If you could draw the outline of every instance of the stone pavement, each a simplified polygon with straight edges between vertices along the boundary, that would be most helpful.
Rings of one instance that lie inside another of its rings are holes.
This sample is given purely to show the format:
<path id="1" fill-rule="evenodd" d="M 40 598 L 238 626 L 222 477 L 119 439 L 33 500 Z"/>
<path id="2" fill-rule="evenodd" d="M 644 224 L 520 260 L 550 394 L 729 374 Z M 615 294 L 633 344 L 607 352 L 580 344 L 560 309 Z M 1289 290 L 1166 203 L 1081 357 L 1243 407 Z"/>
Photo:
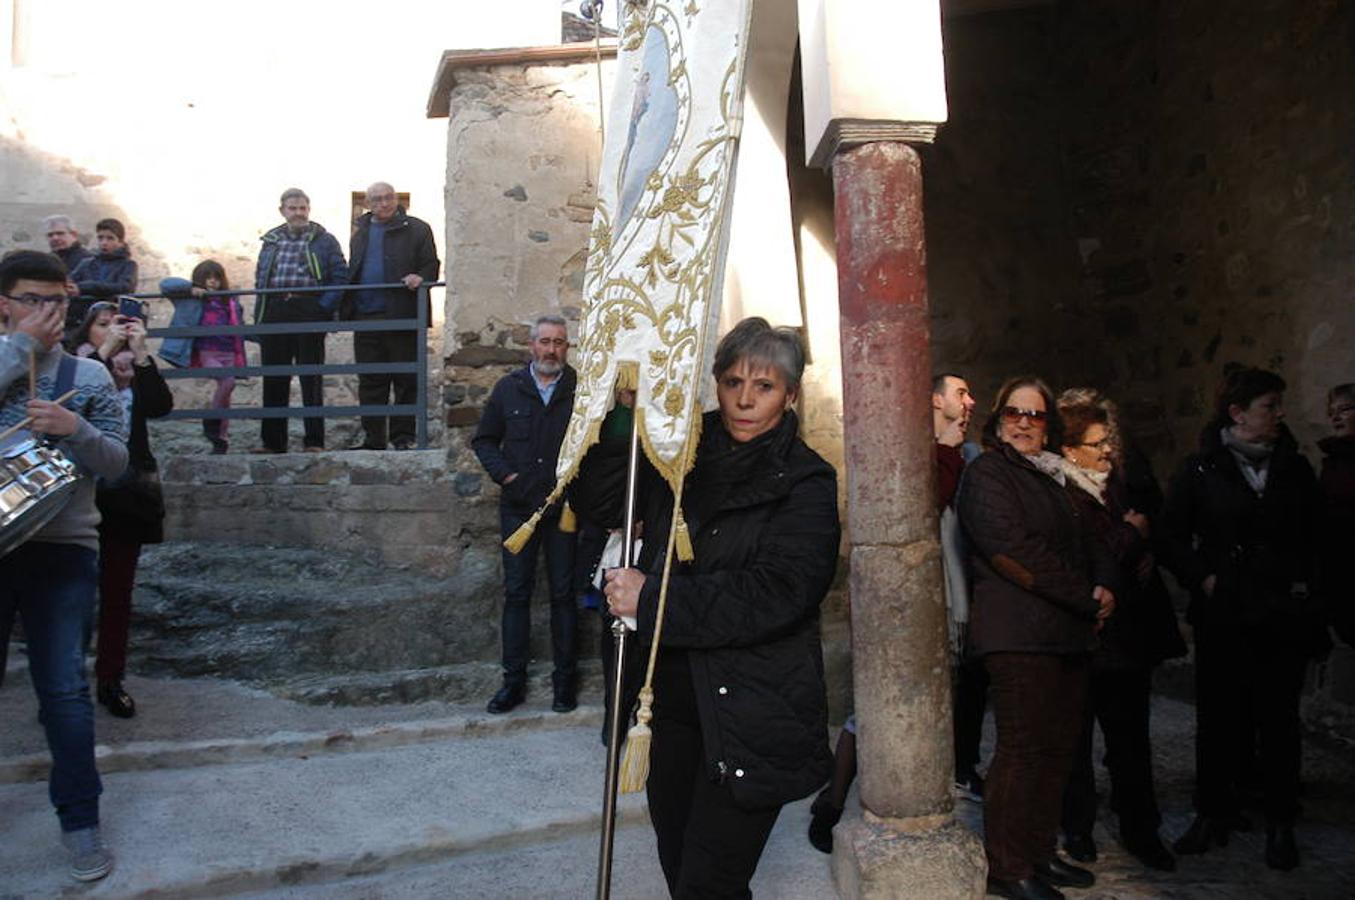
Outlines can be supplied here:
<path id="1" fill-rule="evenodd" d="M 69 881 L 43 783 L 42 744 L 26 674 L 12 663 L 0 704 L 0 899 L 88 895 L 99 898 L 245 896 L 375 900 L 379 898 L 587 897 L 593 893 L 602 759 L 597 696 L 569 716 L 554 715 L 544 708 L 544 692 L 509 717 L 489 717 L 477 708 L 438 703 L 350 708 L 308 706 L 213 680 L 128 680 L 142 712 L 129 722 L 96 713 L 105 785 L 103 820 L 118 866 L 108 879 L 89 888 Z M 1104 817 L 1095 834 L 1102 852 L 1096 888 L 1068 895 L 1083 898 L 1332 898 L 1355 896 L 1355 763 L 1348 749 L 1310 744 L 1305 761 L 1306 813 L 1298 833 L 1305 865 L 1293 874 L 1272 873 L 1262 862 L 1263 833 L 1239 835 L 1228 848 L 1185 860 L 1176 874 L 1145 873 L 1115 843 L 1113 822 Z M 753 884 L 755 896 L 798 900 L 833 896 L 827 858 L 806 844 L 807 799 L 785 808 Z M 1165 837 L 1178 835 L 1188 823 L 1193 709 L 1183 702 L 1155 700 L 1155 736 Z M 613 896 L 627 899 L 665 896 L 641 796 L 622 800 Z M 958 813 L 972 827 L 981 827 L 981 806 L 961 802 Z"/>

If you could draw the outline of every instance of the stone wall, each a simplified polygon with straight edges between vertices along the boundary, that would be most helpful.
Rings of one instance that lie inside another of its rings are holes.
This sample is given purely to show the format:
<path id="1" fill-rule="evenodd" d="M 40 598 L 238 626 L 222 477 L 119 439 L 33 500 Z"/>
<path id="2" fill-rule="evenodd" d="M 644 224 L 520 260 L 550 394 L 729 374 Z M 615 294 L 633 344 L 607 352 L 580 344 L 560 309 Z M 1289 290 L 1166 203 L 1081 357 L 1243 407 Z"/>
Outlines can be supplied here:
<path id="1" fill-rule="evenodd" d="M 1090 383 L 1119 400 L 1130 428 L 1150 454 L 1162 481 L 1195 445 L 1218 383 L 1229 366 L 1273 367 L 1288 380 L 1287 419 L 1311 462 L 1321 462 L 1314 441 L 1326 433 L 1324 397 L 1329 385 L 1355 380 L 1355 306 L 1349 297 L 1355 259 L 1355 196 L 1350 148 L 1355 141 L 1355 7 L 1320 0 L 1255 3 L 1242 15 L 1228 5 L 1113 0 L 951 18 L 945 29 L 950 120 L 924 157 L 934 361 L 969 375 L 984 405 L 1003 376 L 1031 370 L 1044 375 L 1057 387 Z M 1311 723 L 1352 701 L 1352 651 L 1339 647 L 1329 664 L 1316 669 L 1306 707 Z"/>
<path id="2" fill-rule="evenodd" d="M 1163 469 L 1193 447 L 1226 366 L 1255 365 L 1276 369 L 1290 382 L 1286 400 L 1289 423 L 1314 461 L 1314 441 L 1325 434 L 1325 390 L 1355 377 L 1355 309 L 1348 289 L 1355 271 L 1355 205 L 1349 149 L 1355 139 L 1355 8 L 1322 0 L 1250 5 L 1246 16 L 1214 4 L 1113 3 L 1065 7 L 1056 43 L 1063 60 L 1066 210 L 1084 265 L 1084 310 L 1106 346 L 1097 356 L 1095 378 L 1124 397 Z"/>

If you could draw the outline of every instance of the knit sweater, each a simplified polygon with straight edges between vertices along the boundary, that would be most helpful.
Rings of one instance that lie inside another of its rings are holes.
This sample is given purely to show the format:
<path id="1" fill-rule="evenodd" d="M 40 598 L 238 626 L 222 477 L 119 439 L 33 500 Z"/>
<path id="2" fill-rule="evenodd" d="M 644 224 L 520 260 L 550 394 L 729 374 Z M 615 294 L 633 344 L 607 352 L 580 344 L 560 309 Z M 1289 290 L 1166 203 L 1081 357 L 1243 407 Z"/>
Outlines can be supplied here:
<path id="1" fill-rule="evenodd" d="M 128 456 L 126 445 L 128 425 L 121 401 L 105 366 L 93 360 L 77 359 L 73 388 L 78 393 L 63 405 L 81 417 L 76 432 L 57 441 L 55 446 L 76 464 L 82 476 L 65 507 L 30 540 L 50 543 L 73 544 L 97 550 L 99 514 L 95 505 L 95 477 L 116 478 L 127 468 Z M 28 363 L 30 350 L 37 349 L 37 398 L 54 400 L 57 373 L 64 351 L 58 346 L 46 351 L 27 334 L 0 335 L 0 431 L 26 418 L 29 398 Z"/>

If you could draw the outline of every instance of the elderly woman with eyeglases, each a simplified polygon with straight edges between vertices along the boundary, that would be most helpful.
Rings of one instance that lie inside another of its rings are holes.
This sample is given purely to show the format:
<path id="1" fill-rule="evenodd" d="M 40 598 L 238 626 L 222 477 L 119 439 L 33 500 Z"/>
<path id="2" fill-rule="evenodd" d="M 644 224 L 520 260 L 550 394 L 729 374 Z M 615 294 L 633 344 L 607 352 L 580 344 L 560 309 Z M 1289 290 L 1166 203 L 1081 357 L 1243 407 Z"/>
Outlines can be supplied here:
<path id="1" fill-rule="evenodd" d="M 1115 615 L 1106 620 L 1092 663 L 1089 700 L 1083 718 L 1082 732 L 1064 798 L 1062 821 L 1065 853 L 1079 862 L 1094 862 L 1098 855 L 1092 835 L 1097 809 L 1092 743 L 1094 722 L 1101 723 L 1122 845 L 1146 867 L 1174 871 L 1176 862 L 1157 834 L 1162 819 L 1154 797 L 1149 721 L 1151 670 L 1161 661 L 1187 653 L 1169 595 L 1156 566 L 1150 542 L 1150 514 L 1157 514 L 1156 505 L 1141 502 L 1145 493 L 1160 502 L 1161 494 L 1144 459 L 1137 479 L 1152 482 L 1152 491 L 1138 490 L 1139 500 L 1131 501 L 1131 484 L 1125 473 L 1124 454 L 1114 404 L 1094 390 L 1081 387 L 1061 393 L 1057 409 L 1063 422 L 1062 463 L 1070 498 L 1087 526 L 1104 542 L 1118 564 L 1121 588 Z M 1136 501 L 1146 509 L 1131 508 Z"/>
<path id="2" fill-rule="evenodd" d="M 1086 526 L 1066 490 L 1062 457 L 1048 448 L 1062 446 L 1062 423 L 1049 388 L 1037 377 L 1019 377 L 1003 384 L 983 431 L 986 451 L 967 468 L 958 498 L 958 512 L 970 546 L 973 576 L 970 641 L 990 675 L 989 699 L 997 724 L 997 743 L 985 790 L 985 848 L 989 865 L 988 892 L 999 896 L 1043 900 L 1063 897 L 1057 886 L 1089 887 L 1095 880 L 1091 872 L 1063 861 L 1055 854 L 1062 796 L 1081 729 L 1092 652 L 1097 646 L 1097 632 L 1115 608 L 1116 565 L 1106 548 Z"/>

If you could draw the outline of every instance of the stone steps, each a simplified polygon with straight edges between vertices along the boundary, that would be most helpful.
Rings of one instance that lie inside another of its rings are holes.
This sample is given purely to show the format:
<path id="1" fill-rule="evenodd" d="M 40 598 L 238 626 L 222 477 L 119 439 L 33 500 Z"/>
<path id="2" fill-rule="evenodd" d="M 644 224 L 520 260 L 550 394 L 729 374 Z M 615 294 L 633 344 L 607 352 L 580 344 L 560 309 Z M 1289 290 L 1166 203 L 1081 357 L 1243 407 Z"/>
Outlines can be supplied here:
<path id="1" fill-rule="evenodd" d="M 498 686 L 499 595 L 464 579 L 442 578 L 341 552 L 292 547 L 238 546 L 196 542 L 173 542 L 145 548 L 139 569 L 129 649 L 131 671 L 159 677 L 221 677 L 256 685 L 308 702 L 352 704 L 408 703 L 431 699 L 481 703 Z M 579 648 L 586 688 L 597 681 L 597 619 L 585 611 L 580 615 Z M 550 659 L 548 611 L 544 602 L 533 605 L 533 656 Z"/>
<path id="2" fill-rule="evenodd" d="M 90 892 L 107 898 L 252 896 L 379 897 L 580 897 L 593 893 L 604 762 L 597 697 L 567 716 L 544 710 L 549 693 L 502 717 L 444 704 L 348 708 L 311 707 L 221 682 L 190 680 L 163 682 L 139 678 L 128 681 L 142 707 L 136 719 L 116 720 L 96 712 L 104 788 L 102 814 L 105 837 L 117 857 L 115 872 Z M 26 677 L 19 677 L 0 688 L 0 719 L 17 724 L 0 739 L 0 895 L 8 900 L 74 893 L 44 784 L 45 756 Z M 805 899 L 830 895 L 827 860 L 804 843 L 808 800 L 787 809 L 769 850 L 786 858 L 765 866 L 754 889 L 761 895 Z M 621 798 L 616 848 L 617 898 L 665 896 L 642 794 Z"/>

